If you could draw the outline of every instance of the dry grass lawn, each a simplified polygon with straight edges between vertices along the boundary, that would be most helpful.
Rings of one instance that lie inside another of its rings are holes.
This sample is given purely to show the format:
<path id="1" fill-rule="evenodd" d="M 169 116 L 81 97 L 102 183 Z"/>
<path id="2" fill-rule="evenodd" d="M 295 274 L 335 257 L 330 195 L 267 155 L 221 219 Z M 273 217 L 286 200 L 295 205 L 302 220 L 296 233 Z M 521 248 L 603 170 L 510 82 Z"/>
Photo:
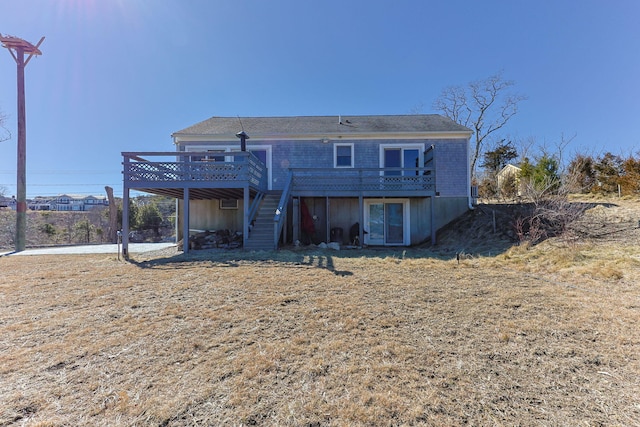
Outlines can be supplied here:
<path id="1" fill-rule="evenodd" d="M 281 251 L 277 253 L 207 252 L 185 256 L 169 252 L 133 257 L 132 263 L 120 262 L 112 255 L 68 256 L 13 256 L 0 258 L 0 426 L 54 426 L 63 425 L 122 426 L 248 425 L 321 426 L 417 425 L 640 426 L 640 234 L 632 231 L 623 247 L 618 241 L 548 242 L 533 248 L 518 247 L 496 256 L 466 256 L 458 263 L 453 256 L 417 249 L 402 251 Z"/>

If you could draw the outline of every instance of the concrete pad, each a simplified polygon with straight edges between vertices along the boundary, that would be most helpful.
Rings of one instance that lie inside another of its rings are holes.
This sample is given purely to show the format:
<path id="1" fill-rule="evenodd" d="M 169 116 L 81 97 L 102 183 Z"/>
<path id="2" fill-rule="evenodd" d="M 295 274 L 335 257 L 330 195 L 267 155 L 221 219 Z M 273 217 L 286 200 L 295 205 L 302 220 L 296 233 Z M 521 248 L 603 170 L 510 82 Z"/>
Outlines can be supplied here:
<path id="1" fill-rule="evenodd" d="M 72 246 L 41 248 L 27 249 L 20 252 L 0 252 L 0 256 L 46 255 L 79 254 L 94 254 L 109 253 L 118 254 L 118 244 L 104 244 L 102 245 L 94 245 Z M 141 253 L 164 249 L 170 247 L 177 245 L 174 243 L 129 243 L 129 253 Z M 122 245 L 119 250 L 122 251 Z"/>

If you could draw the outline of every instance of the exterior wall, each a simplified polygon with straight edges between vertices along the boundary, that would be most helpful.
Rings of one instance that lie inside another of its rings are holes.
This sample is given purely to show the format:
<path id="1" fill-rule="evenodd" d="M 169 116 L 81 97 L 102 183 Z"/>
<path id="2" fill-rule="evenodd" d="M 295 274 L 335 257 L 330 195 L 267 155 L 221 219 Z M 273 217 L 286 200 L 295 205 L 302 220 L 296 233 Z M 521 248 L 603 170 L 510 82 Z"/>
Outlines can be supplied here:
<path id="1" fill-rule="evenodd" d="M 350 229 L 355 223 L 360 222 L 359 215 L 359 202 L 357 198 L 332 198 L 330 201 L 330 229 L 337 228 L 342 229 L 342 243 L 349 244 L 349 235 Z"/>
<path id="2" fill-rule="evenodd" d="M 436 175 L 436 190 L 443 197 L 468 197 L 470 190 L 468 178 L 469 159 L 468 145 L 466 140 L 448 140 L 436 143 L 435 153 Z"/>
<path id="3" fill-rule="evenodd" d="M 431 216 L 432 198 L 412 198 L 410 201 L 410 223 L 411 245 L 416 245 L 422 243 L 431 237 Z"/>
<path id="4" fill-rule="evenodd" d="M 434 198 L 434 214 L 436 231 L 438 230 L 456 218 L 463 214 L 469 209 L 468 204 L 468 198 L 466 197 L 438 197 Z"/>
<path id="5" fill-rule="evenodd" d="M 468 161 L 468 145 L 465 139 L 380 140 L 352 140 L 346 139 L 332 140 L 326 143 L 319 140 L 288 140 L 284 141 L 272 140 L 261 141 L 252 139 L 249 145 L 254 147 L 261 146 L 271 146 L 272 152 L 272 190 L 282 190 L 285 184 L 289 168 L 334 168 L 334 144 L 339 143 L 354 143 L 354 168 L 380 168 L 380 145 L 396 144 L 400 146 L 407 144 L 423 144 L 425 148 L 433 144 L 436 148 L 435 160 L 437 189 L 442 196 L 468 196 L 469 184 L 467 177 Z M 204 150 L 213 146 L 218 147 L 222 146 L 239 147 L 237 141 L 231 141 L 225 142 L 207 142 L 189 143 L 189 147 L 195 150 L 197 146 Z"/>
<path id="6" fill-rule="evenodd" d="M 313 219 L 315 229 L 315 233 L 311 238 L 312 243 L 327 242 L 327 221 L 326 198 L 301 198 L 301 205 L 304 203 Z M 302 230 L 300 230 L 300 236 L 302 236 Z M 297 222 L 301 225 L 302 221 Z"/>
<path id="7" fill-rule="evenodd" d="M 327 228 L 327 217 L 326 198 L 302 198 L 314 220 L 316 232 L 313 239 L 314 243 L 327 242 L 331 239 L 331 228 L 341 228 L 343 235 L 341 243 L 348 244 L 350 228 L 356 223 L 360 223 L 359 202 L 358 198 L 329 198 L 329 215 Z M 431 235 L 431 198 L 410 198 L 410 227 L 411 245 L 417 245 L 429 239 Z"/>
<path id="8" fill-rule="evenodd" d="M 234 231 L 242 231 L 243 227 L 243 200 L 238 200 L 238 209 L 220 209 L 219 200 L 216 199 L 212 200 L 194 200 L 190 201 L 190 221 L 189 225 L 191 230 L 207 230 L 211 231 L 223 229 L 228 229 Z M 182 200 L 178 200 L 178 218 L 183 218 L 183 204 Z M 182 233 L 182 228 L 180 224 L 179 230 L 180 236 Z M 182 219 L 179 223 L 182 224 Z"/>

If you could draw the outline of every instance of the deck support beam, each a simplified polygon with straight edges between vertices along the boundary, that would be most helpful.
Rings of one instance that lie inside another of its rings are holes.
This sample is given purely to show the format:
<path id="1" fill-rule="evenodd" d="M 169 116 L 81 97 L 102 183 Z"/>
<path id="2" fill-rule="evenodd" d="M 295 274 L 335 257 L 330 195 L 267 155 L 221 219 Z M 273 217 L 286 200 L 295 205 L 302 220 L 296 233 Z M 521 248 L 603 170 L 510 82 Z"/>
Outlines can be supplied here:
<path id="1" fill-rule="evenodd" d="M 431 244 L 432 246 L 436 244 L 436 237 L 435 216 L 435 197 L 431 196 L 433 197 L 430 197 L 430 216 L 431 240 Z"/>
<path id="2" fill-rule="evenodd" d="M 122 219 L 122 250 L 123 256 L 126 260 L 128 257 L 129 229 L 129 218 L 130 214 L 129 209 L 130 192 L 129 188 L 125 185 L 123 191 L 123 196 Z"/>
<path id="3" fill-rule="evenodd" d="M 364 246 L 364 225 L 365 227 L 364 220 L 364 206 L 363 199 L 364 199 L 362 195 L 360 195 L 359 198 L 359 231 L 359 240 L 360 246 Z"/>
<path id="4" fill-rule="evenodd" d="M 189 219 L 190 215 L 189 188 L 185 186 L 184 190 L 183 201 L 183 251 L 185 254 L 189 252 L 189 239 L 190 221 Z"/>
<path id="5" fill-rule="evenodd" d="M 293 207 L 292 212 L 292 239 L 294 243 L 300 239 L 299 229 L 300 223 L 300 197 L 293 197 L 292 200 Z"/>
<path id="6" fill-rule="evenodd" d="M 245 185 L 243 192 L 243 248 L 246 248 L 247 242 L 249 235 L 249 216 L 250 194 L 249 187 Z"/>

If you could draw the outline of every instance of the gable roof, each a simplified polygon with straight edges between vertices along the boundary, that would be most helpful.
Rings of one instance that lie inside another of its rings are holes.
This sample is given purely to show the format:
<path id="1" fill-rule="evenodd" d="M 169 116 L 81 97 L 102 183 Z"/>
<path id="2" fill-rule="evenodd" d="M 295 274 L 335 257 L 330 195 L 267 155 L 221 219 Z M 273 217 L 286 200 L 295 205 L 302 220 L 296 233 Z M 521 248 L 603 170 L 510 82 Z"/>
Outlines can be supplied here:
<path id="1" fill-rule="evenodd" d="M 301 116 L 279 117 L 219 117 L 215 116 L 172 134 L 173 138 L 203 136 L 219 136 L 232 137 L 241 130 L 245 130 L 250 137 L 287 136 L 291 135 L 320 136 L 341 135 L 352 136 L 369 134 L 448 133 L 459 134 L 469 138 L 472 131 L 446 117 L 436 114 L 427 115 L 380 115 L 358 116 Z"/>
<path id="2" fill-rule="evenodd" d="M 521 172 L 521 168 L 515 165 L 511 164 L 507 164 L 499 171 L 496 173 L 500 176 L 505 174 L 509 174 Z"/>

